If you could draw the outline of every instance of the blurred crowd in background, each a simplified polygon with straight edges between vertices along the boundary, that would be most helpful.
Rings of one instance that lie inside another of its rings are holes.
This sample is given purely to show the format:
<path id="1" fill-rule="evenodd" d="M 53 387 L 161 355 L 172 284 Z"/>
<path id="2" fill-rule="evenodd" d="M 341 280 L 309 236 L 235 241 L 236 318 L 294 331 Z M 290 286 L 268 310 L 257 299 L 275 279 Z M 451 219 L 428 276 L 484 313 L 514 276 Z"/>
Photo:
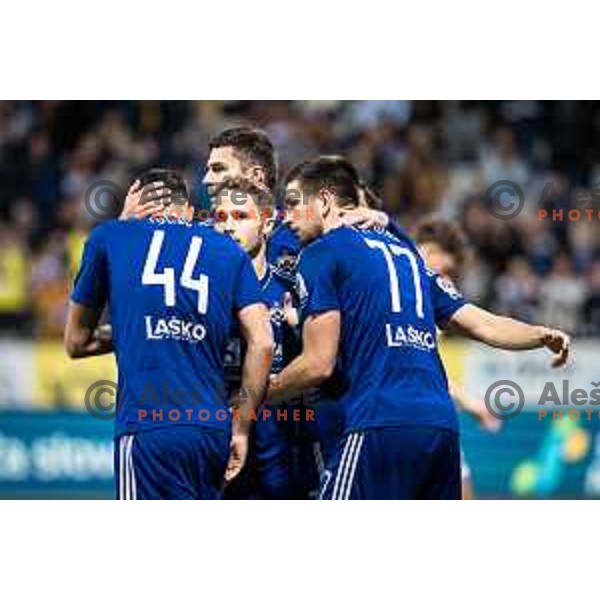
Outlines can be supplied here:
<path id="1" fill-rule="evenodd" d="M 180 166 L 190 183 L 196 203 L 207 202 L 201 182 L 209 137 L 227 127 L 244 124 L 261 127 L 269 134 L 278 152 L 281 174 L 295 163 L 318 154 L 345 154 L 357 164 L 366 180 L 383 196 L 386 210 L 410 231 L 422 217 L 437 214 L 462 225 L 472 246 L 459 285 L 468 298 L 504 314 L 559 327 L 579 335 L 600 335 L 600 223 L 595 193 L 600 189 L 600 102 L 483 101 L 198 101 L 194 102 L 150 101 L 25 101 L 0 103 L 0 333 L 50 338 L 62 336 L 69 291 L 87 233 L 96 222 L 85 206 L 84 194 L 100 181 L 114 181 L 125 192 L 134 172 L 145 166 Z M 512 180 L 525 191 L 525 209 L 513 220 L 500 220 L 488 211 L 486 189 L 498 180 Z M 569 208 L 594 208 L 591 219 L 568 220 Z M 574 198 L 590 197 L 586 207 L 575 203 Z M 539 219 L 538 208 L 548 208 L 548 218 Z"/>

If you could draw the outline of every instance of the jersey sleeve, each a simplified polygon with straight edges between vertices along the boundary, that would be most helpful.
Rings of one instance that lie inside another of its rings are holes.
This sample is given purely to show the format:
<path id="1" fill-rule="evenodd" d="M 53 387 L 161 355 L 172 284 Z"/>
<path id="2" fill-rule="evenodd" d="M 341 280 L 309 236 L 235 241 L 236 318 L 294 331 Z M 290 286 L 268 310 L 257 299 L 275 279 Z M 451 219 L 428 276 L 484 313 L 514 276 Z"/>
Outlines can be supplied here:
<path id="1" fill-rule="evenodd" d="M 256 274 L 249 257 L 242 251 L 240 253 L 240 264 L 235 285 L 234 296 L 234 307 L 237 312 L 245 307 L 254 304 L 264 302 L 264 300 Z"/>
<path id="2" fill-rule="evenodd" d="M 318 243 L 308 248 L 301 254 L 297 269 L 296 280 L 296 291 L 300 306 L 300 313 L 302 321 L 306 320 L 309 316 L 333 310 L 340 310 L 340 305 L 336 283 L 336 269 L 335 254 L 322 243 Z"/>
<path id="3" fill-rule="evenodd" d="M 455 312 L 464 306 L 467 302 L 449 279 L 427 269 L 427 273 L 433 306 L 436 325 L 440 327 L 444 327 Z"/>
<path id="4" fill-rule="evenodd" d="M 93 230 L 85 244 L 79 270 L 76 276 L 71 297 L 72 301 L 90 308 L 103 309 L 108 299 L 108 267 L 105 243 L 100 229 Z"/>

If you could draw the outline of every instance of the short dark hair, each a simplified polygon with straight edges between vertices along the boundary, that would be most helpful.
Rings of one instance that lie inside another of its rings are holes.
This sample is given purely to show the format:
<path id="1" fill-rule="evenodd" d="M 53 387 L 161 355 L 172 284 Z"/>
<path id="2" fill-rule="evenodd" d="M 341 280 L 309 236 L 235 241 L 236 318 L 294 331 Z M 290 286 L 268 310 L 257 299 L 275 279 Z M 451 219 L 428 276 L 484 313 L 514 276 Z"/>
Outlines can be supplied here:
<path id="1" fill-rule="evenodd" d="M 439 218 L 431 217 L 423 220 L 417 224 L 415 235 L 416 244 L 433 243 L 439 245 L 442 250 L 452 255 L 460 267 L 463 264 L 467 254 L 468 246 L 467 239 L 462 229 L 457 225 L 449 221 Z"/>
<path id="2" fill-rule="evenodd" d="M 282 182 L 284 188 L 291 182 L 298 178 L 301 172 L 310 162 L 309 160 L 305 160 L 295 165 L 288 170 Z"/>
<path id="3" fill-rule="evenodd" d="M 364 198 L 367 205 L 370 209 L 381 210 L 383 207 L 383 201 L 361 177 L 355 166 L 348 160 L 342 156 L 338 155 L 330 155 L 322 158 L 333 161 L 334 162 L 347 172 L 350 177 L 356 182 L 356 186 L 363 192 Z"/>
<path id="4" fill-rule="evenodd" d="M 285 177 L 288 182 L 298 180 L 307 193 L 314 194 L 323 189 L 330 189 L 339 199 L 339 205 L 344 206 L 349 205 L 358 206 L 359 201 L 357 172 L 353 164 L 343 157 L 334 157 L 322 156 L 317 159 L 303 163 L 299 166 L 293 168 L 292 178 Z"/>
<path id="5" fill-rule="evenodd" d="M 370 209 L 383 210 L 383 201 L 373 190 L 369 185 L 364 182 L 355 166 L 347 159 L 340 155 L 326 155 L 319 158 L 324 161 L 330 161 L 338 166 L 342 169 L 352 178 L 356 185 L 363 193 L 365 201 Z M 292 181 L 296 179 L 304 166 L 311 161 L 305 161 L 298 164 L 288 171 L 284 179 L 284 186 L 286 186 Z"/>
<path id="6" fill-rule="evenodd" d="M 339 167 L 343 171 L 354 181 L 357 186 L 361 183 L 360 177 L 358 171 L 353 163 L 352 163 L 342 155 L 323 155 L 318 159 L 324 162 L 329 162 L 333 165 Z"/>
<path id="7" fill-rule="evenodd" d="M 266 133 L 259 129 L 244 126 L 227 129 L 212 138 L 209 142 L 209 150 L 217 148 L 232 147 L 244 161 L 257 164 L 264 168 L 266 175 L 266 184 L 270 190 L 274 189 L 277 179 L 277 164 L 274 147 Z"/>

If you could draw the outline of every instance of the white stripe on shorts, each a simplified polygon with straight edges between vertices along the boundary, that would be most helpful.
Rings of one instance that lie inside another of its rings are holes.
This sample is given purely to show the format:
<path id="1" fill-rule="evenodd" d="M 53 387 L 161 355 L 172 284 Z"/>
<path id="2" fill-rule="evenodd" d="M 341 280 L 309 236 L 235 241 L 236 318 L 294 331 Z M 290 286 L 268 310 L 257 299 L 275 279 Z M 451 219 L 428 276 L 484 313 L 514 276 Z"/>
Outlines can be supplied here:
<path id="1" fill-rule="evenodd" d="M 135 471 L 133 466 L 132 447 L 134 435 L 126 435 L 119 438 L 119 494 L 118 496 L 120 500 L 133 500 L 137 499 L 137 493 L 135 477 Z"/>
<path id="2" fill-rule="evenodd" d="M 352 433 L 348 438 L 344 448 L 344 452 L 337 471 L 335 486 L 332 495 L 332 500 L 338 499 L 340 500 L 349 498 L 361 448 L 364 440 L 364 433 Z"/>
<path id="3" fill-rule="evenodd" d="M 129 473 L 130 491 L 129 499 L 133 500 L 137 500 L 137 494 L 135 477 L 135 473 L 133 463 L 132 448 L 134 436 L 130 435 L 128 440 L 127 449 L 127 462 Z"/>
<path id="4" fill-rule="evenodd" d="M 354 455 L 358 442 L 360 438 L 360 434 L 354 434 L 354 438 L 350 447 L 344 468 L 344 472 L 343 472 L 338 493 L 333 499 L 343 499 L 344 495 L 344 491 L 347 479 L 350 472 L 353 459 Z"/>
<path id="5" fill-rule="evenodd" d="M 344 467 L 346 460 L 349 448 L 356 434 L 350 434 L 347 439 L 344 448 L 341 460 L 339 464 L 337 469 L 336 478 L 332 495 L 332 500 L 336 499 L 337 493 L 339 486 L 342 472 L 344 471 Z"/>
<path id="6" fill-rule="evenodd" d="M 132 442 L 130 454 L 131 458 L 132 483 L 133 495 L 133 499 L 137 501 L 137 490 L 136 477 L 133 458 L 133 440 Z"/>
<path id="7" fill-rule="evenodd" d="M 119 500 L 124 500 L 124 441 L 125 441 L 123 436 L 119 438 L 119 469 L 118 473 L 119 477 L 118 496 Z"/>
<path id="8" fill-rule="evenodd" d="M 360 440 L 357 447 L 355 452 L 349 477 L 345 495 L 343 495 L 343 499 L 348 500 L 350 496 L 351 491 L 355 473 L 359 458 L 362 446 L 364 439 L 364 432 L 360 436 Z"/>

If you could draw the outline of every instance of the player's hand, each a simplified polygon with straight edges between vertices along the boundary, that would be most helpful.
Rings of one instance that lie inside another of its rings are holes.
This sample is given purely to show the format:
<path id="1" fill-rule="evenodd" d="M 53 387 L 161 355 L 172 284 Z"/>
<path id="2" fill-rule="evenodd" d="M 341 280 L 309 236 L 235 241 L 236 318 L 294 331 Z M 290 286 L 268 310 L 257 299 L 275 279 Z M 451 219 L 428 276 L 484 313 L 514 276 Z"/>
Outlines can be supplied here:
<path id="1" fill-rule="evenodd" d="M 297 326 L 299 322 L 297 309 L 293 305 L 293 301 L 292 296 L 290 292 L 285 292 L 283 300 L 283 309 L 286 321 L 290 326 L 295 327 Z"/>
<path id="2" fill-rule="evenodd" d="M 237 477 L 244 467 L 248 454 L 249 438 L 248 434 L 244 433 L 234 432 L 231 439 L 229 461 L 226 469 L 225 478 L 226 484 L 230 482 L 236 477 Z"/>
<path id="3" fill-rule="evenodd" d="M 386 228 L 389 222 L 389 217 L 383 212 L 371 209 L 363 206 L 350 209 L 342 210 L 340 214 L 343 222 L 347 225 L 354 226 L 363 229 L 370 229 L 376 227 Z"/>
<path id="4" fill-rule="evenodd" d="M 481 403 L 474 414 L 480 425 L 483 430 L 489 433 L 497 433 L 501 428 L 503 422 L 492 415 L 485 407 L 484 403 Z"/>
<path id="5" fill-rule="evenodd" d="M 543 345 L 556 355 L 551 365 L 555 368 L 562 366 L 567 362 L 570 352 L 571 340 L 569 335 L 557 329 L 544 328 L 542 339 Z"/>
<path id="6" fill-rule="evenodd" d="M 108 343 L 112 342 L 112 324 L 104 324 L 99 326 L 95 328 L 94 335 L 95 339 L 103 343 Z"/>
<path id="7" fill-rule="evenodd" d="M 142 188 L 140 180 L 136 180 L 129 189 L 125 201 L 124 207 L 119 218 L 123 220 L 134 218 L 153 218 L 163 214 L 163 210 L 171 203 L 171 190 L 164 185 L 162 181 L 154 182 Z"/>

